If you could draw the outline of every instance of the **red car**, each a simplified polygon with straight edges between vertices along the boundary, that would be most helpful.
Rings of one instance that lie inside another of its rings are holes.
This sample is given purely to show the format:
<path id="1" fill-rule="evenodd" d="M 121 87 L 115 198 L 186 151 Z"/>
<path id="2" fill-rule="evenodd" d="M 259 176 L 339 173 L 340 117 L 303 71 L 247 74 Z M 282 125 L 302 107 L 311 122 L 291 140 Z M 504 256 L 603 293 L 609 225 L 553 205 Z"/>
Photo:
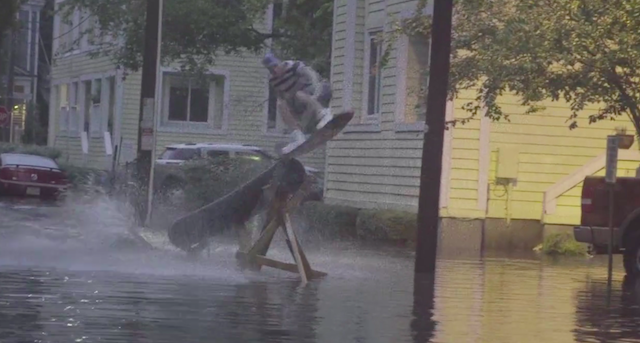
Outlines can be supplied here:
<path id="1" fill-rule="evenodd" d="M 68 182 L 67 177 L 55 161 L 49 158 L 35 155 L 11 153 L 0 154 L 0 194 L 8 195 L 36 196 L 46 198 L 55 198 L 66 189 Z"/>

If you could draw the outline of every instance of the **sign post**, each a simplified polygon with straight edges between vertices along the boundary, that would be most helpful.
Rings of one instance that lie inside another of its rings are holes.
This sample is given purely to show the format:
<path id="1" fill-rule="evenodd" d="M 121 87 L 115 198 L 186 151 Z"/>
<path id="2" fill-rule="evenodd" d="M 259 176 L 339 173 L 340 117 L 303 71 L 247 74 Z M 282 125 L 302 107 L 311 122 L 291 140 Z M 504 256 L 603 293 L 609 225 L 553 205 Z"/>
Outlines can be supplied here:
<path id="1" fill-rule="evenodd" d="M 11 117 L 9 112 L 5 106 L 0 106 L 0 127 L 8 127 L 10 123 L 10 117 Z"/>
<path id="2" fill-rule="evenodd" d="M 614 191 L 616 180 L 619 143 L 620 137 L 616 135 L 609 135 L 607 138 L 606 166 L 605 181 L 607 185 L 609 198 L 609 215 L 608 222 L 610 234 L 608 248 L 608 275 L 607 288 L 610 292 L 612 279 L 613 252 L 614 230 L 613 225 L 614 215 Z"/>
<path id="3" fill-rule="evenodd" d="M 9 138 L 10 141 L 10 131 L 11 115 L 10 113 L 5 106 L 0 106 L 0 140 L 3 141 L 8 138 Z M 7 136 L 7 132 L 9 132 L 9 134 L 7 138 Z M 9 130 L 6 129 L 9 128 Z"/>

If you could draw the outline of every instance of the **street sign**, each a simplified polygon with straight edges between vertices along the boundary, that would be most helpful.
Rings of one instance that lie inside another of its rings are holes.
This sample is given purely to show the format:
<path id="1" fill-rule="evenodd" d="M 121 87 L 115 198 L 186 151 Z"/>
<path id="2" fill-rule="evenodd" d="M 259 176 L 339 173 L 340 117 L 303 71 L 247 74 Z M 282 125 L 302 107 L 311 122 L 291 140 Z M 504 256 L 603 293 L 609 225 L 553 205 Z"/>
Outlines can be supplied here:
<path id="1" fill-rule="evenodd" d="M 607 138 L 607 143 L 606 164 L 605 169 L 606 167 L 605 181 L 610 184 L 615 184 L 616 180 L 617 169 L 618 153 L 618 143 L 619 137 L 615 135 L 609 135 Z"/>
<path id="2" fill-rule="evenodd" d="M 10 114 L 5 106 L 0 106 L 0 127 L 8 127 L 10 124 Z"/>
<path id="3" fill-rule="evenodd" d="M 143 128 L 141 133 L 141 150 L 148 151 L 154 150 L 153 149 L 153 142 L 154 130 L 151 128 Z"/>

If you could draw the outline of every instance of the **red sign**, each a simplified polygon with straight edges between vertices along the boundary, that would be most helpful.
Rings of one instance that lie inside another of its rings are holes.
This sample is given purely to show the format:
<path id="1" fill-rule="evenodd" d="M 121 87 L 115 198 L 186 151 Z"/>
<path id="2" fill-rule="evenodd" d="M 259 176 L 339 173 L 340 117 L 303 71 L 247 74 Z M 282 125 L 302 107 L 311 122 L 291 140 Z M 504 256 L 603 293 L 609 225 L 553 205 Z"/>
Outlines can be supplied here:
<path id="1" fill-rule="evenodd" d="M 5 106 L 0 106 L 0 127 L 8 127 L 10 124 L 10 114 L 7 110 Z"/>

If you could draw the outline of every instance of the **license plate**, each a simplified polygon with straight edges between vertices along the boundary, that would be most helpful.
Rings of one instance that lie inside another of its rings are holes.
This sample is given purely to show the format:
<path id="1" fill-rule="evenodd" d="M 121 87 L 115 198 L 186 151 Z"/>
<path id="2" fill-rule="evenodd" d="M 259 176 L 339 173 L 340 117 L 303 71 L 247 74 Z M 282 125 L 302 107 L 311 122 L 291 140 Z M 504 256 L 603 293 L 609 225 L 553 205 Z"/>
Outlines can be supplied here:
<path id="1" fill-rule="evenodd" d="M 27 187 L 26 192 L 27 195 L 39 196 L 40 194 L 40 188 L 34 187 Z"/>

